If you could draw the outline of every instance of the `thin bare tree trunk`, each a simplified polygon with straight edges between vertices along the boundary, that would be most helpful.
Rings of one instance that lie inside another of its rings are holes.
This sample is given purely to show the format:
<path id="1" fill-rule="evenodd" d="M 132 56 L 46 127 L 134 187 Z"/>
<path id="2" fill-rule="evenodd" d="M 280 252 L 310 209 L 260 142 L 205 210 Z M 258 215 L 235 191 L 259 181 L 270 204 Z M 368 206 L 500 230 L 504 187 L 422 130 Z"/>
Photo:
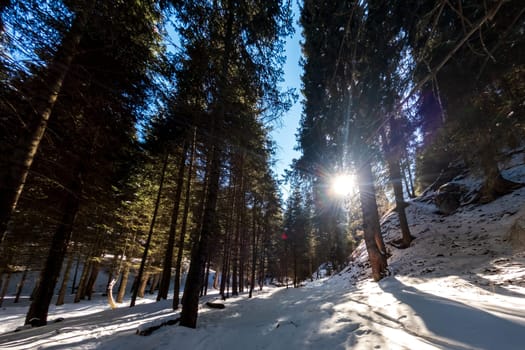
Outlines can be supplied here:
<path id="1" fill-rule="evenodd" d="M 251 275 L 249 293 L 249 298 L 253 297 L 252 296 L 255 284 L 256 265 L 257 261 L 258 247 L 257 248 L 258 236 L 257 219 L 256 210 L 257 208 L 255 202 L 252 210 L 253 214 L 252 223 L 252 258 Z"/>
<path id="2" fill-rule="evenodd" d="M 18 303 L 27 277 L 28 272 L 28 268 L 26 267 L 24 270 L 23 274 L 19 283 L 17 287 L 17 290 L 15 298 L 14 303 Z"/>
<path id="3" fill-rule="evenodd" d="M 401 239 L 394 241 L 395 246 L 402 249 L 409 247 L 414 237 L 411 235 L 405 210 L 406 203 L 404 202 L 402 184 L 401 174 L 400 169 L 399 162 L 395 160 L 390 157 L 387 162 L 388 164 L 390 181 L 394 191 L 396 206 L 395 210 L 396 210 L 399 219 L 402 236 Z"/>
<path id="4" fill-rule="evenodd" d="M 186 236 L 188 216 L 189 214 L 192 177 L 193 173 L 193 164 L 195 155 L 196 143 L 196 129 L 194 129 L 194 133 L 190 157 L 188 167 L 187 180 L 185 192 L 185 198 L 182 221 L 181 230 L 179 235 L 178 248 L 175 267 L 174 288 L 174 295 L 172 307 L 176 310 L 179 304 L 180 284 L 183 252 L 184 250 L 184 243 Z"/>
<path id="5" fill-rule="evenodd" d="M 173 256 L 173 252 L 175 244 L 175 240 L 180 203 L 184 179 L 184 174 L 186 158 L 186 154 L 188 150 L 188 142 L 184 141 L 183 147 L 180 158 L 177 180 L 175 197 L 174 198 L 174 206 L 172 211 L 171 220 L 169 231 L 168 242 L 167 242 L 163 267 L 159 290 L 157 297 L 157 301 L 163 299 L 167 299 L 169 289 Z"/>
<path id="6" fill-rule="evenodd" d="M 155 223 L 159 207 L 164 181 L 169 156 L 167 152 L 166 152 L 163 163 L 157 196 L 153 215 L 149 230 L 148 236 L 145 245 L 143 254 L 140 265 L 138 274 L 137 279 L 140 282 L 144 273 L 144 270 L 150 246 L 154 228 Z M 134 289 L 131 301 L 130 306 L 131 307 L 135 306 L 137 296 L 138 288 Z M 141 296 L 143 298 L 143 291 Z"/>

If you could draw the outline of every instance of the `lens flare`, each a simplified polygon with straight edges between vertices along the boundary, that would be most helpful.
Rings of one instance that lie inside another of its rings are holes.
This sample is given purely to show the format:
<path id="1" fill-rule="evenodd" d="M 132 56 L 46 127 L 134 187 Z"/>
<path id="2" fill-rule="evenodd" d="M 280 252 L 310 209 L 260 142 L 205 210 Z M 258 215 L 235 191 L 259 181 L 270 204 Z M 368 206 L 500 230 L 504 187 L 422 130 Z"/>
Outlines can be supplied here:
<path id="1" fill-rule="evenodd" d="M 338 196 L 346 196 L 354 192 L 356 187 L 356 180 L 354 175 L 346 174 L 341 174 L 334 177 L 332 181 L 331 186 L 332 193 Z"/>

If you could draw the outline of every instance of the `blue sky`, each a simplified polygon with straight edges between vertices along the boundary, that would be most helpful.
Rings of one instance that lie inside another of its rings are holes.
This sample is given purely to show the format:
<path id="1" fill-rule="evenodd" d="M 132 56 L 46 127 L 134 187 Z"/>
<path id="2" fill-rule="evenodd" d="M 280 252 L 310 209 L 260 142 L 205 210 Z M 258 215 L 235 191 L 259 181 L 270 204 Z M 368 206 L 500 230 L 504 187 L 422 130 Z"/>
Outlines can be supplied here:
<path id="1" fill-rule="evenodd" d="M 272 138 L 276 141 L 277 145 L 276 163 L 274 169 L 280 180 L 284 174 L 284 170 L 288 168 L 294 158 L 298 158 L 300 153 L 293 149 L 296 144 L 296 140 L 295 135 L 299 126 L 299 122 L 302 108 L 301 103 L 302 97 L 300 93 L 302 68 L 299 63 L 301 54 L 300 41 L 302 36 L 301 29 L 297 23 L 299 16 L 299 10 L 296 1 L 292 1 L 293 5 L 295 32 L 293 36 L 288 38 L 285 49 L 287 58 L 284 68 L 284 81 L 283 88 L 294 88 L 299 96 L 299 99 L 283 117 L 282 122 L 282 126 L 276 125 L 275 129 L 272 133 Z M 287 197 L 288 188 L 281 186 L 284 197 Z"/>

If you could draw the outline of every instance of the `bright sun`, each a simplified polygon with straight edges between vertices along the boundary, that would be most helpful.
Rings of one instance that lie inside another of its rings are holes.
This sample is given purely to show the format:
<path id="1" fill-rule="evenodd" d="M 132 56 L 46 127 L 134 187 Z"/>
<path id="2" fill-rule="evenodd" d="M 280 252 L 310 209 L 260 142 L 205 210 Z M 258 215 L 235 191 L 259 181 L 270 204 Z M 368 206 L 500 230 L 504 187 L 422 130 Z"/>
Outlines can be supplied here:
<path id="1" fill-rule="evenodd" d="M 346 196 L 355 191 L 356 184 L 356 180 L 354 175 L 346 174 L 342 174 L 334 177 L 331 185 L 331 189 L 334 194 L 338 196 Z"/>

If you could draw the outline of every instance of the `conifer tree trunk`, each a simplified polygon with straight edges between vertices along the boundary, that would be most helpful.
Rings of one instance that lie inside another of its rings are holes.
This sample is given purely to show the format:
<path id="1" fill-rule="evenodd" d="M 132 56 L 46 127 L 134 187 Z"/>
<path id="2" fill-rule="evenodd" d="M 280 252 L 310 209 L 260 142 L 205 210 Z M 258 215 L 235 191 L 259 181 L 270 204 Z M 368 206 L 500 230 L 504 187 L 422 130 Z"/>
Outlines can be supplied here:
<path id="1" fill-rule="evenodd" d="M 50 251 L 40 278 L 40 284 L 34 299 L 32 302 L 26 317 L 25 324 L 29 324 L 31 319 L 38 319 L 37 325 L 46 325 L 48 310 L 66 253 L 71 236 L 76 215 L 78 211 L 80 202 L 80 198 L 82 191 L 82 172 L 80 169 L 74 176 L 73 180 L 66 194 L 66 199 L 62 218 L 52 239 Z"/>
<path id="2" fill-rule="evenodd" d="M 224 240 L 223 245 L 223 254 L 220 289 L 220 295 L 224 301 L 229 295 L 225 294 L 227 282 L 229 278 L 230 261 L 231 247 L 231 240 L 232 232 L 231 228 L 233 223 L 234 217 L 236 198 L 236 192 L 237 188 L 234 179 L 233 173 L 230 169 L 230 185 L 229 194 L 230 202 L 228 206 L 229 212 L 227 220 Z"/>
<path id="3" fill-rule="evenodd" d="M 130 268 L 130 266 L 127 262 L 124 267 L 124 269 L 122 273 L 122 278 L 120 283 L 118 292 L 117 297 L 117 303 L 122 303 L 126 292 L 127 283 L 128 283 Z"/>
<path id="4" fill-rule="evenodd" d="M 150 275 L 149 273 L 145 272 L 141 277 L 140 279 L 136 279 L 138 280 L 137 293 L 138 297 L 143 298 L 144 298 L 146 289 Z"/>
<path id="5" fill-rule="evenodd" d="M 72 252 L 68 258 L 63 276 L 61 287 L 60 287 L 56 303 L 57 306 L 63 305 L 67 288 L 67 284 L 69 280 L 69 277 L 74 257 L 74 252 Z"/>
<path id="6" fill-rule="evenodd" d="M 405 210 L 405 204 L 403 194 L 401 173 L 400 170 L 399 162 L 395 160 L 390 157 L 389 156 L 387 162 L 388 164 L 390 181 L 393 187 L 396 205 L 395 209 L 397 213 L 399 219 L 402 236 L 400 240 L 395 240 L 395 246 L 402 249 L 409 247 L 412 240 L 413 240 L 413 236 L 411 235 Z"/>
<path id="7" fill-rule="evenodd" d="M 193 171 L 193 165 L 196 147 L 196 129 L 194 129 L 194 134 L 190 156 L 188 167 L 187 180 L 185 191 L 185 199 L 182 219 L 182 223 L 177 248 L 177 254 L 175 266 L 174 289 L 173 308 L 174 310 L 178 309 L 179 301 L 182 260 L 184 248 L 184 242 L 186 238 L 187 224 L 190 205 L 191 187 Z"/>
<path id="8" fill-rule="evenodd" d="M 84 299 L 85 295 L 85 288 L 87 283 L 88 277 L 90 274 L 92 264 L 90 260 L 90 256 L 87 256 L 85 259 L 78 287 L 77 288 L 74 300 L 75 304 L 76 303 L 80 302 L 81 299 Z"/>
<path id="9" fill-rule="evenodd" d="M 80 263 L 80 254 L 77 254 L 76 264 L 75 269 L 75 271 L 72 284 L 71 290 L 71 294 L 75 293 L 77 277 Z"/>
<path id="10" fill-rule="evenodd" d="M 410 232 L 405 210 L 405 204 L 402 185 L 402 178 L 400 166 L 399 145 L 399 122 L 392 117 L 389 118 L 390 134 L 390 139 L 387 137 L 384 129 L 381 130 L 381 135 L 383 142 L 383 148 L 387 162 L 389 174 L 389 180 L 393 188 L 396 206 L 395 210 L 396 210 L 400 224 L 400 227 L 402 235 L 401 239 L 395 240 L 393 243 L 397 248 L 404 249 L 409 247 L 413 237 Z"/>
<path id="11" fill-rule="evenodd" d="M 257 254 L 258 254 L 257 245 L 258 238 L 257 227 L 256 206 L 255 203 L 253 207 L 252 228 L 252 258 L 251 275 L 249 291 L 249 298 L 251 298 L 254 289 L 255 283 L 256 278 L 255 277 L 256 272 Z"/>
<path id="12" fill-rule="evenodd" d="M 159 184 L 159 187 L 156 199 L 154 211 L 149 230 L 147 239 L 145 245 L 143 255 L 141 261 L 137 278 L 138 283 L 140 284 L 143 275 L 146 262 L 152 237 L 155 224 L 160 203 L 161 196 L 163 188 L 165 175 L 169 156 L 167 152 L 166 152 L 164 157 Z M 134 288 L 130 306 L 131 307 L 135 306 L 138 290 L 140 288 Z M 142 298 L 144 295 L 143 288 L 142 291 Z"/>
<path id="13" fill-rule="evenodd" d="M 4 299 L 8 289 L 12 274 L 11 270 L 9 270 L 6 277 L 0 296 L 0 307 L 2 306 Z"/>
<path id="14" fill-rule="evenodd" d="M 203 278 L 202 274 L 203 268 L 206 262 L 209 240 L 213 230 L 213 226 L 215 222 L 215 211 L 219 189 L 220 173 L 221 152 L 216 144 L 212 150 L 210 173 L 206 203 L 204 210 L 203 221 L 200 237 L 200 239 L 196 241 L 192 250 L 191 264 L 188 272 L 184 290 L 183 305 L 180 324 L 190 328 L 196 328 L 198 310 L 199 296 L 201 284 Z"/>
<path id="15" fill-rule="evenodd" d="M 231 292 L 232 296 L 238 296 L 238 270 L 239 252 L 239 248 L 240 232 L 239 225 L 236 225 L 235 234 L 232 250 L 231 257 Z M 237 222 L 240 222 L 239 216 L 237 216 Z"/>
<path id="16" fill-rule="evenodd" d="M 27 277 L 28 272 L 28 268 L 26 267 L 21 278 L 21 280 L 18 285 L 15 298 L 14 303 L 18 303 Z"/>
<path id="17" fill-rule="evenodd" d="M 169 289 L 173 256 L 173 251 L 175 244 L 175 240 L 180 203 L 184 179 L 184 174 L 186 159 L 186 154 L 188 150 L 188 142 L 184 141 L 180 160 L 177 178 L 176 191 L 174 201 L 174 206 L 172 212 L 168 238 L 160 283 L 159 291 L 157 297 L 157 301 L 163 299 L 167 299 Z"/>
<path id="18" fill-rule="evenodd" d="M 215 290 L 219 289 L 218 286 L 219 276 L 219 272 L 217 268 L 214 275 L 213 283 L 212 285 Z"/>
<path id="19" fill-rule="evenodd" d="M 95 261 L 92 265 L 91 272 L 88 280 L 86 284 L 86 290 L 85 288 L 86 295 L 88 298 L 88 300 L 91 300 L 94 289 L 94 286 L 98 276 L 100 269 L 100 262 L 98 256 L 97 257 Z"/>
<path id="20" fill-rule="evenodd" d="M 226 30 L 224 36 L 224 50 L 222 59 L 221 76 L 219 80 L 218 95 L 220 101 L 214 114 L 212 131 L 210 136 L 213 141 L 210 160 L 210 173 L 208 181 L 208 188 L 206 196 L 206 203 L 203 215 L 202 228 L 200 231 L 200 237 L 196 242 L 192 250 L 190 267 L 188 273 L 184 290 L 183 307 L 181 314 L 180 325 L 191 328 L 196 328 L 198 313 L 199 296 L 202 268 L 206 262 L 206 255 L 209 250 L 209 240 L 214 230 L 216 211 L 217 198 L 218 198 L 221 173 L 222 151 L 219 140 L 221 138 L 225 113 L 226 80 L 229 66 L 229 59 L 233 49 L 232 37 L 233 29 L 233 12 L 230 7 L 230 0 L 227 3 L 227 19 Z"/>
<path id="21" fill-rule="evenodd" d="M 401 162 L 402 170 L 404 175 L 407 193 L 408 193 L 410 198 L 414 198 L 416 197 L 415 193 L 415 189 L 413 179 L 412 173 L 410 169 L 409 159 L 404 159 L 406 160 Z"/>
<path id="22" fill-rule="evenodd" d="M 359 170 L 359 192 L 363 217 L 364 238 L 371 266 L 373 280 L 378 281 L 384 277 L 387 271 L 387 262 L 386 249 L 382 237 L 380 226 L 376 199 L 375 195 L 374 182 L 371 165 L 369 161 L 365 161 Z"/>
<path id="23" fill-rule="evenodd" d="M 149 291 L 149 294 L 154 294 L 157 287 L 159 283 L 161 275 L 158 273 L 156 273 L 152 275 L 151 279 L 151 283 Z"/>
<path id="24" fill-rule="evenodd" d="M 4 241 L 8 222 L 16 207 L 26 181 L 28 173 L 47 127 L 52 111 L 60 93 L 64 81 L 77 51 L 88 16 L 86 9 L 80 12 L 74 21 L 70 30 L 65 36 L 54 58 L 47 68 L 48 77 L 45 86 L 48 90 L 39 96 L 42 103 L 36 104 L 36 121 L 28 125 L 31 135 L 27 138 L 20 138 L 19 143 L 11 156 L 10 167 L 2 170 L 3 178 L 0 182 L 0 245 Z"/>
<path id="25" fill-rule="evenodd" d="M 241 156 L 240 160 L 238 181 L 239 191 L 237 192 L 236 209 L 236 217 L 235 236 L 232 249 L 232 267 L 231 271 L 232 275 L 232 296 L 238 295 L 242 285 L 243 271 L 242 267 L 243 263 L 242 254 L 243 254 L 242 245 L 243 236 L 242 232 L 244 229 L 245 191 L 244 166 L 243 168 L 244 157 Z"/>
<path id="26" fill-rule="evenodd" d="M 203 284 L 203 295 L 207 295 L 209 276 L 210 272 L 211 260 L 210 255 L 208 255 L 208 260 L 206 266 L 206 270 L 204 279 Z"/>

